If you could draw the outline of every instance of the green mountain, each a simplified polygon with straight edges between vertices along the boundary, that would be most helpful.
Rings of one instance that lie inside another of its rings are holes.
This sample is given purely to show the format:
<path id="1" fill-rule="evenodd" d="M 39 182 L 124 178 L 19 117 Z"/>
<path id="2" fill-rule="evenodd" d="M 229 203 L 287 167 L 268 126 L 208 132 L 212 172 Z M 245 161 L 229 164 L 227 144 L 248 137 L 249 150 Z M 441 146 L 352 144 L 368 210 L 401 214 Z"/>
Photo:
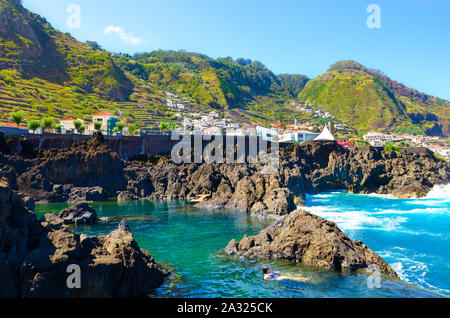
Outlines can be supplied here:
<path id="1" fill-rule="evenodd" d="M 298 96 L 299 100 L 313 105 L 331 113 L 337 118 L 358 130 L 381 129 L 387 129 L 400 132 L 425 133 L 429 135 L 449 135 L 450 113 L 450 102 L 408 88 L 402 84 L 394 81 L 378 71 L 368 69 L 355 61 L 341 61 L 331 66 L 326 73 L 308 82 Z"/>
<path id="2" fill-rule="evenodd" d="M 43 18 L 26 10 L 18 0 L 0 0 L 0 120 L 7 120 L 10 112 L 16 109 L 25 111 L 27 120 L 39 118 L 48 113 L 58 119 L 69 116 L 89 119 L 93 113 L 105 110 L 113 111 L 120 109 L 127 112 L 132 121 L 140 122 L 144 127 L 158 126 L 160 121 L 176 122 L 176 110 L 167 107 L 167 91 L 178 95 L 178 101 L 188 102 L 190 111 L 208 112 L 214 109 L 226 112 L 238 108 L 245 108 L 261 96 L 266 97 L 268 106 L 274 97 L 267 95 L 272 94 L 277 98 L 281 96 L 292 98 L 303 88 L 307 78 L 299 75 L 276 76 L 261 63 L 245 59 L 234 60 L 230 58 L 212 59 L 205 55 L 180 51 L 159 51 L 137 54 L 133 57 L 125 54 L 112 54 L 102 49 L 94 42 L 81 43 L 68 34 L 57 31 Z M 230 111 L 239 121 L 247 120 L 236 112 Z"/>
<path id="3" fill-rule="evenodd" d="M 52 28 L 50 24 L 43 18 L 24 9 L 18 0 L 0 0 L 0 62 L 3 68 L 18 69 L 24 78 L 31 78 L 35 77 L 55 83 L 75 86 L 87 93 L 95 93 L 107 99 L 124 100 L 128 98 L 132 88 L 132 84 L 116 66 L 108 53 L 93 49 L 89 46 L 78 41 L 69 35 L 60 32 Z"/>
<path id="4" fill-rule="evenodd" d="M 118 61 L 121 68 L 143 80 L 165 89 L 173 90 L 179 94 L 189 97 L 196 103 L 206 105 L 216 109 L 224 109 L 243 108 L 257 96 L 266 96 L 270 95 L 288 98 L 295 98 L 309 79 L 303 75 L 276 75 L 261 63 L 247 59 L 240 59 L 234 60 L 230 57 L 214 59 L 202 54 L 179 51 L 161 51 L 137 54 L 133 57 L 125 57 Z"/>

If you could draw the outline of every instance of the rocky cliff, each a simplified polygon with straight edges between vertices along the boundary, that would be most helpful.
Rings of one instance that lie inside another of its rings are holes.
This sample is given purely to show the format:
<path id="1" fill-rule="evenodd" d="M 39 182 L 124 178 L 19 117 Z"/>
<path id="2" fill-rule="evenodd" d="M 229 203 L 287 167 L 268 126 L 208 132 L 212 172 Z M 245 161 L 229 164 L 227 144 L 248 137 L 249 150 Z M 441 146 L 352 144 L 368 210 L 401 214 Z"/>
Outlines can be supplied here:
<path id="1" fill-rule="evenodd" d="M 77 142 L 64 149 L 43 150 L 34 147 L 25 139 L 20 140 L 16 137 L 0 137 L 0 176 L 7 177 L 12 187 L 40 201 L 103 201 L 110 197 L 117 196 L 122 200 L 151 199 L 190 199 L 206 194 L 210 197 L 200 205 L 210 208 L 224 207 L 242 210 L 259 215 L 284 215 L 296 209 L 303 201 L 306 193 L 315 193 L 327 190 L 343 189 L 356 193 L 371 193 L 392 194 L 399 197 L 423 197 L 434 185 L 448 183 L 450 167 L 445 161 L 435 158 L 432 152 L 423 148 L 402 148 L 397 152 L 387 152 L 380 148 L 365 147 L 349 149 L 332 142 L 308 142 L 297 146 L 292 145 L 280 148 L 280 168 L 275 174 L 263 174 L 261 164 L 174 164 L 169 156 L 150 156 L 141 161 L 125 162 L 105 144 L 102 135 L 96 134 L 92 140 Z"/>
<path id="2" fill-rule="evenodd" d="M 335 223 L 327 221 L 302 210 L 298 210 L 263 230 L 258 235 L 251 237 L 246 236 L 239 242 L 232 240 L 225 249 L 225 253 L 231 256 L 238 256 L 250 259 L 256 259 L 283 260 L 302 263 L 338 271 L 347 269 L 352 271 L 366 268 L 372 264 L 378 266 L 381 273 L 393 278 L 398 279 L 397 275 L 383 259 L 361 242 L 353 241 L 337 227 Z"/>
<path id="3" fill-rule="evenodd" d="M 434 157 L 431 151 L 423 148 L 405 148 L 396 153 L 372 147 L 348 149 L 340 146 L 333 142 L 309 142 L 296 146 L 288 146 L 280 149 L 280 168 L 277 173 L 269 175 L 261 174 L 262 168 L 260 164 L 192 164 L 176 165 L 167 157 L 149 157 L 146 162 L 136 162 L 125 167 L 125 174 L 128 180 L 127 197 L 136 197 L 158 199 L 193 198 L 203 194 L 209 194 L 211 198 L 200 204 L 206 208 L 225 207 L 243 210 L 259 215 L 283 215 L 295 210 L 297 205 L 301 205 L 307 193 L 315 193 L 327 190 L 345 189 L 355 193 L 372 193 L 392 194 L 401 197 L 423 197 L 434 185 L 448 183 L 450 169 L 447 163 Z"/>
<path id="4" fill-rule="evenodd" d="M 31 199 L 22 197 L 10 188 L 6 179 L 0 179 L 0 283 L 2 287 L 0 291 L 0 298 L 15 298 L 19 297 L 34 298 L 91 297 L 135 297 L 144 296 L 149 293 L 152 289 L 161 285 L 168 273 L 157 265 L 148 252 L 139 248 L 125 221 L 121 223 L 118 229 L 107 235 L 96 237 L 75 234 L 67 228 L 53 223 L 51 227 L 47 222 L 40 223 L 30 208 L 32 204 Z M 69 289 L 67 285 L 67 280 L 69 276 L 68 269 L 72 263 L 80 267 L 81 281 L 80 288 Z"/>
<path id="5" fill-rule="evenodd" d="M 108 197 L 115 197 L 118 191 L 126 187 L 127 181 L 123 172 L 125 165 L 118 155 L 105 145 L 102 134 L 96 134 L 91 140 L 75 143 L 66 148 L 45 150 L 33 147 L 26 139 L 20 139 L 16 137 L 4 138 L 2 154 L 0 154 L 0 175 L 8 178 L 14 188 L 32 197 L 37 201 L 63 202 L 96 201 L 106 201 Z"/>

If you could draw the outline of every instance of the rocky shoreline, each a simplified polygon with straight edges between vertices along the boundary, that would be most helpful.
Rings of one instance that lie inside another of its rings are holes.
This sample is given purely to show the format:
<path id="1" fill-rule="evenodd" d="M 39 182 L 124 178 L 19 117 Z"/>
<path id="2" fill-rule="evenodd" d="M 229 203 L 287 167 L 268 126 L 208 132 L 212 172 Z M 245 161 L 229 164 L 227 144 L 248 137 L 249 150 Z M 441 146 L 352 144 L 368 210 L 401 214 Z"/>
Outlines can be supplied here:
<path id="1" fill-rule="evenodd" d="M 129 230 L 126 220 L 122 221 L 116 230 L 107 235 L 92 237 L 73 233 L 66 225 L 73 224 L 83 224 L 96 221 L 96 215 L 92 208 L 78 206 L 55 215 L 47 215 L 39 222 L 30 207 L 31 198 L 24 198 L 11 189 L 6 179 L 0 179 L 0 285 L 0 298 L 103 298 L 144 297 L 155 288 L 161 285 L 169 273 L 158 265 L 146 250 L 140 249 Z M 69 288 L 67 281 L 70 274 L 69 267 L 74 265 L 78 266 L 80 275 L 79 288 Z M 88 210 L 76 210 L 83 207 Z"/>
<path id="2" fill-rule="evenodd" d="M 302 205 L 306 194 L 330 190 L 342 189 L 355 193 L 370 193 L 391 194 L 398 197 L 421 197 L 426 195 L 434 185 L 449 183 L 450 167 L 448 163 L 434 157 L 432 152 L 424 148 L 402 148 L 398 153 L 370 147 L 349 149 L 340 146 L 333 142 L 309 142 L 280 148 L 280 168 L 277 173 L 269 175 L 262 174 L 262 164 L 174 164 L 168 156 L 149 156 L 137 161 L 125 162 L 105 144 L 102 134 L 96 134 L 91 140 L 78 142 L 64 149 L 45 150 L 36 148 L 25 138 L 11 137 L 0 137 L 0 177 L 7 178 L 12 188 L 28 195 L 38 202 L 78 202 L 105 201 L 110 197 L 117 197 L 121 201 L 145 199 L 192 199 L 202 195 L 209 195 L 209 199 L 201 203 L 206 208 L 225 208 L 243 210 L 258 216 L 270 215 L 285 215 Z"/>
<path id="3" fill-rule="evenodd" d="M 316 193 L 328 190 L 344 189 L 356 193 L 374 193 L 392 194 L 399 197 L 420 197 L 426 195 L 434 185 L 448 183 L 450 168 L 447 162 L 435 158 L 429 150 L 420 148 L 402 149 L 398 153 L 370 147 L 349 149 L 340 146 L 333 142 L 309 142 L 280 148 L 280 168 L 276 174 L 261 174 L 261 164 L 174 164 L 168 156 L 150 156 L 127 163 L 105 145 L 102 134 L 96 134 L 92 139 L 74 144 L 65 149 L 36 149 L 24 138 L 0 136 L 0 178 L 4 178 L 2 190 L 10 196 L 16 198 L 16 191 L 37 201 L 62 202 L 104 201 L 110 197 L 117 197 L 119 201 L 147 199 L 192 199 L 202 195 L 208 195 L 207 199 L 197 205 L 209 209 L 224 208 L 242 210 L 259 217 L 273 217 L 277 221 L 254 237 L 244 237 L 241 242 L 231 241 L 225 249 L 226 254 L 248 258 L 279 259 L 309 264 L 334 270 L 359 270 L 373 264 L 378 265 L 382 273 L 393 278 L 398 278 L 397 274 L 377 255 L 361 242 L 353 242 L 333 223 L 297 209 L 303 205 L 306 193 Z M 33 247 L 37 252 L 23 248 L 19 258 L 10 262 L 11 246 L 2 246 L 4 269 L 0 274 L 0 280 L 14 287 L 8 296 L 17 297 L 51 296 L 44 293 L 47 287 L 43 281 L 57 279 L 63 274 L 61 267 L 75 260 L 102 282 L 88 294 L 66 293 L 62 296 L 128 297 L 141 295 L 148 287 L 160 285 L 167 273 L 158 267 L 147 252 L 140 250 L 125 225 L 107 236 L 92 238 L 73 234 L 64 225 L 96 221 L 96 216 L 85 206 L 76 208 L 80 213 L 71 210 L 46 216 L 39 223 L 32 212 L 33 200 L 28 199 L 21 203 L 19 199 L 14 199 L 15 204 L 20 204 L 20 214 L 27 215 L 25 237 L 20 237 L 24 245 Z M 9 281 L 5 274 L 23 267 L 23 263 L 32 269 Z M 42 238 L 47 242 L 43 252 L 39 251 Z M 6 205 L 11 205 L 11 199 L 4 199 Z M 143 286 L 141 282 L 149 280 L 149 284 Z M 26 280 L 28 285 L 17 284 Z M 31 230 L 33 239 L 28 238 Z"/>

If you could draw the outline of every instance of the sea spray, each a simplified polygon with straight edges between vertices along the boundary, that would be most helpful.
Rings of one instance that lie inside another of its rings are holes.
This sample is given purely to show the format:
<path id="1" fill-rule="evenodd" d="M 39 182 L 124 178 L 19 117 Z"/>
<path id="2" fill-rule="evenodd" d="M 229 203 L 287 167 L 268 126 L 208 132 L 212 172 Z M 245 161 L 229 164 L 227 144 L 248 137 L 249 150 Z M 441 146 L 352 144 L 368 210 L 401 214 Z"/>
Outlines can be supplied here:
<path id="1" fill-rule="evenodd" d="M 444 184 L 440 185 L 435 185 L 425 198 L 426 199 L 442 199 L 446 202 L 449 202 L 450 200 L 450 183 L 449 183 L 445 185 Z"/>
<path id="2" fill-rule="evenodd" d="M 321 195 L 308 195 L 305 209 L 312 213 L 331 221 L 336 222 L 341 229 L 354 240 L 361 240 L 382 257 L 395 269 L 405 282 L 420 286 L 443 294 L 450 295 L 450 273 L 447 266 L 450 261 L 450 231 L 450 185 L 436 185 L 425 198 L 402 199 L 384 195 L 372 194 L 358 194 L 327 192 Z"/>

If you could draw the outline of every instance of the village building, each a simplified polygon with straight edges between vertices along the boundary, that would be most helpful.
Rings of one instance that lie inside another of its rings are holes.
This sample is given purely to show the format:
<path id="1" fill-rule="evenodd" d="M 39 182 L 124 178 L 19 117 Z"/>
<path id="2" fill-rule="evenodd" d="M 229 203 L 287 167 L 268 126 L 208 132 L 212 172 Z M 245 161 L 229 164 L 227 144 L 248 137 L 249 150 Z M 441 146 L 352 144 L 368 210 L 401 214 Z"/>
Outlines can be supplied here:
<path id="1" fill-rule="evenodd" d="M 213 111 L 214 112 L 210 112 L 209 115 L 210 117 L 218 119 L 219 118 L 220 118 L 219 114 L 218 113 Z"/>
<path id="2" fill-rule="evenodd" d="M 257 125 L 252 125 L 246 124 L 248 125 L 243 125 L 241 128 L 244 136 L 257 136 Z"/>
<path id="3" fill-rule="evenodd" d="M 112 113 L 106 112 L 102 112 L 95 115 L 93 115 L 93 120 L 92 124 L 88 127 L 90 131 L 94 132 L 94 123 L 97 122 L 101 122 L 102 126 L 101 131 L 105 132 L 105 131 L 109 134 L 111 134 L 112 130 L 120 120 L 119 118 L 115 117 Z"/>
<path id="4" fill-rule="evenodd" d="M 62 133 L 66 133 L 71 132 L 75 130 L 74 121 L 77 119 L 73 118 L 67 118 L 62 120 L 61 119 L 60 123 L 62 126 Z"/>
<path id="5" fill-rule="evenodd" d="M 313 140 L 319 136 L 319 134 L 308 131 L 299 130 L 297 131 L 286 132 L 284 133 L 279 135 L 279 141 L 282 142 L 296 142 L 301 143 L 305 142 L 309 140 Z"/>
<path id="6" fill-rule="evenodd" d="M 227 129 L 236 129 L 240 128 L 240 124 L 238 123 L 229 123 L 226 125 Z"/>
<path id="7" fill-rule="evenodd" d="M 207 127 L 202 129 L 202 134 L 205 135 L 212 135 L 210 136 L 217 135 L 222 135 L 222 129 L 218 127 Z"/>
<path id="8" fill-rule="evenodd" d="M 261 137 L 264 139 L 262 140 L 273 141 L 278 141 L 278 135 L 277 131 L 259 126 L 257 126 L 256 129 L 257 136 Z"/>
<path id="9" fill-rule="evenodd" d="M 378 132 L 368 132 L 367 134 L 363 136 L 364 140 L 365 140 L 371 144 L 371 145 L 376 146 L 382 144 L 382 145 L 386 143 L 387 142 L 392 142 L 394 137 L 391 135 Z"/>

